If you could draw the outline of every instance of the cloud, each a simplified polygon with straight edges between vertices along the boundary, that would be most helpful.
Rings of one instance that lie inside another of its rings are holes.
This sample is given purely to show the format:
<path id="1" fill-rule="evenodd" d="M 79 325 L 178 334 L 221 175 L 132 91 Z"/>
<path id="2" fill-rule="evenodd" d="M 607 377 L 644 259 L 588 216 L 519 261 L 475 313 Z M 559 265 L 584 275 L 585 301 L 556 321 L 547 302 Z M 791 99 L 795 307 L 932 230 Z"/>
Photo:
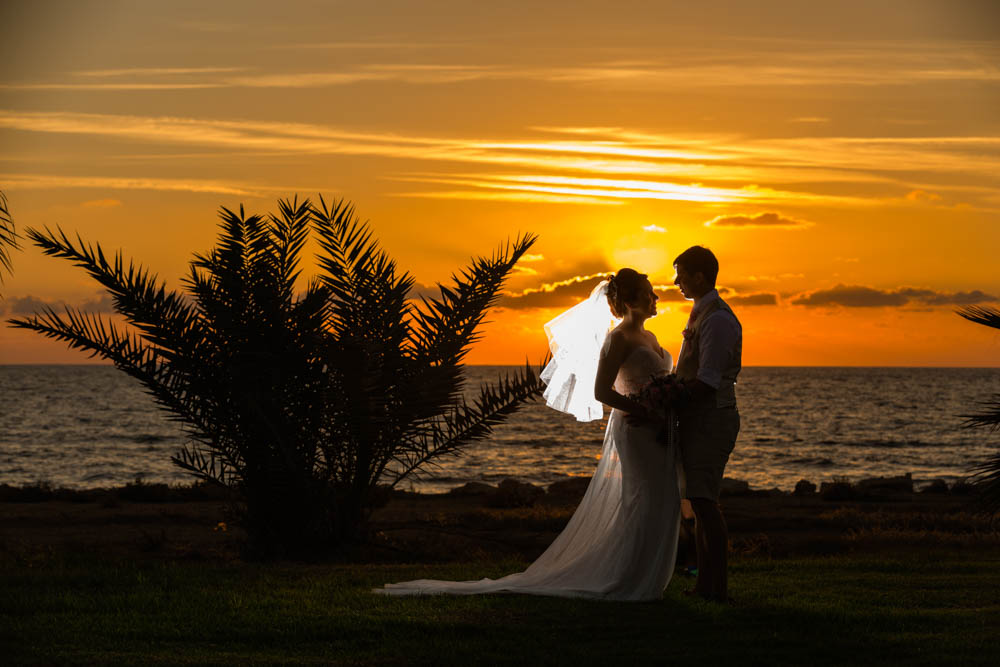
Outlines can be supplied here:
<path id="1" fill-rule="evenodd" d="M 505 295 L 501 300 L 499 307 L 517 309 L 544 308 L 568 308 L 588 297 L 596 285 L 611 274 L 614 270 L 603 270 L 591 262 L 587 267 L 580 266 L 575 268 L 587 268 L 587 272 L 575 272 L 566 277 L 542 283 L 536 287 L 529 287 L 520 292 L 512 292 Z M 750 306 L 777 305 L 777 295 L 772 293 L 757 293 L 737 294 L 732 288 L 721 286 L 717 289 L 727 300 L 735 305 Z M 653 287 L 661 303 L 689 303 L 673 283 L 653 283 Z"/>
<path id="2" fill-rule="evenodd" d="M 540 254 L 525 254 L 520 258 L 519 262 L 536 262 L 544 260 L 544 255 Z"/>
<path id="3" fill-rule="evenodd" d="M 909 192 L 905 197 L 908 201 L 924 203 L 929 203 L 941 201 L 943 199 L 940 195 L 921 189 L 916 189 Z"/>
<path id="4" fill-rule="evenodd" d="M 75 72 L 75 75 L 83 77 L 96 77 L 101 78 L 139 75 L 144 76 L 179 75 L 229 73 L 244 70 L 240 67 L 171 67 L 149 68 L 135 67 L 133 68 L 126 68 L 95 70 L 87 70 Z"/>
<path id="5" fill-rule="evenodd" d="M 6 314 L 13 315 L 28 315 L 43 311 L 47 307 L 62 307 L 63 302 L 49 302 L 33 296 L 30 295 L 22 297 L 12 297 L 5 300 L 0 306 L 5 307 Z"/>
<path id="6" fill-rule="evenodd" d="M 963 306 L 998 301 L 998 298 L 978 290 L 963 292 L 936 292 L 925 289 L 903 288 L 898 292 L 920 303 L 931 305 L 954 305 Z"/>
<path id="7" fill-rule="evenodd" d="M 705 227 L 768 228 L 802 228 L 811 226 L 811 223 L 790 218 L 771 212 L 765 212 L 754 215 L 729 215 L 719 216 L 704 223 Z"/>
<path id="8" fill-rule="evenodd" d="M 647 232 L 656 233 L 666 233 L 667 230 L 664 228 L 654 224 L 643 226 L 643 230 Z"/>
<path id="9" fill-rule="evenodd" d="M 80 206 L 86 208 L 111 208 L 120 206 L 123 204 L 120 200 L 108 198 L 109 199 L 102 199 L 86 201 L 81 203 Z"/>
<path id="10" fill-rule="evenodd" d="M 207 180 L 200 179 L 196 180 L 131 177 L 61 176 L 38 174 L 2 173 L 0 179 L 7 187 L 28 189 L 71 188 L 116 189 L 134 189 L 164 191 L 182 191 L 198 193 L 210 193 L 259 197 L 265 193 L 294 191 L 299 188 L 289 188 Z M 112 198 L 83 203 L 84 206 L 114 206 Z"/>
<path id="11" fill-rule="evenodd" d="M 654 290 L 658 296 L 658 300 L 661 302 L 682 302 L 687 301 L 676 286 L 669 284 L 658 284 L 653 286 Z"/>
<path id="12" fill-rule="evenodd" d="M 109 313 L 114 312 L 113 299 L 107 292 L 102 292 L 93 298 L 85 301 L 77 307 L 84 312 L 98 312 Z"/>
<path id="13" fill-rule="evenodd" d="M 509 293 L 502 298 L 499 307 L 516 309 L 537 308 L 569 307 L 588 297 L 598 283 L 609 275 L 609 271 L 587 275 L 579 275 L 553 282 L 543 284 L 536 288 L 528 288 L 519 293 Z"/>
<path id="14" fill-rule="evenodd" d="M 617 202 L 635 199 L 716 203 L 760 199 L 766 200 L 791 194 L 765 190 L 756 187 L 736 188 L 707 187 L 699 184 L 687 185 L 662 181 L 627 179 L 595 178 L 555 175 L 530 175 L 478 174 L 466 175 L 435 174 L 431 175 L 399 177 L 395 180 L 464 186 L 472 189 L 446 192 L 432 191 L 425 193 L 396 193 L 397 196 L 460 197 L 477 198 L 478 190 L 500 190 L 518 196 L 568 197 L 590 199 L 597 203 L 607 200 Z"/>
<path id="15" fill-rule="evenodd" d="M 171 65 L 74 72 L 74 77 L 127 79 L 113 86 L 60 81 L 14 84 L 6 88 L 37 89 L 145 90 L 153 86 L 185 87 L 185 83 L 160 83 L 162 76 L 198 76 L 198 87 L 213 88 L 268 87 L 323 88 L 372 81 L 398 81 L 412 84 L 437 85 L 468 81 L 493 80 L 521 81 L 594 87 L 607 91 L 661 89 L 699 91 L 707 88 L 738 89 L 775 87 L 894 86 L 960 81 L 996 83 L 1000 74 L 994 66 L 997 49 L 988 42 L 921 41 L 918 47 L 890 41 L 810 41 L 808 45 L 788 39 L 779 47 L 719 49 L 715 46 L 674 46 L 668 59 L 658 53 L 646 58 L 585 60 L 576 49 L 551 48 L 555 61 L 530 67 L 516 62 L 484 63 L 478 57 L 461 52 L 473 45 L 468 41 L 401 43 L 392 39 L 280 45 L 274 48 L 354 50 L 383 52 L 394 49 L 408 50 L 394 62 L 341 62 L 327 70 L 277 73 L 229 67 L 180 67 Z M 414 62 L 413 49 L 448 48 L 452 63 L 441 63 L 441 56 L 435 53 L 434 62 Z M 187 29 L 232 31 L 241 29 L 238 25 L 186 23 Z M 801 116 L 793 121 L 808 123 L 825 122 L 824 116 Z"/>
<path id="16" fill-rule="evenodd" d="M 828 307 L 837 306 L 866 308 L 871 307 L 902 306 L 912 302 L 926 305 L 968 305 L 998 301 L 997 297 L 976 290 L 969 292 L 940 292 L 928 289 L 906 287 L 893 290 L 883 290 L 865 286 L 840 284 L 832 288 L 817 290 L 805 293 L 793 299 L 791 304 L 812 307 Z"/>
<path id="17" fill-rule="evenodd" d="M 414 283 L 407 297 L 412 300 L 418 300 L 422 297 L 426 298 L 431 297 L 436 298 L 440 298 L 441 296 L 440 288 L 436 285 L 430 285 L 417 282 Z"/>
<path id="18" fill-rule="evenodd" d="M 727 302 L 734 305 L 749 306 L 772 306 L 777 304 L 777 295 L 773 293 L 765 293 L 757 293 L 741 295 L 733 295 L 725 297 Z"/>
<path id="19" fill-rule="evenodd" d="M 905 181 L 916 171 L 970 174 L 980 181 L 1000 172 L 1000 137 L 972 136 L 907 137 L 807 137 L 778 139 L 712 134 L 660 134 L 616 128 L 532 128 L 531 133 L 548 133 L 495 141 L 476 137 L 402 135 L 390 132 L 366 132 L 319 124 L 178 117 L 0 110 L 0 128 L 29 132 L 111 137 L 164 146 L 199 146 L 216 156 L 256 154 L 293 155 L 362 155 L 428 163 L 484 165 L 495 173 L 440 173 L 417 171 L 388 177 L 393 180 L 424 184 L 413 191 L 389 193 L 400 197 L 617 205 L 636 200 L 684 201 L 768 206 L 815 203 L 864 207 L 906 204 L 905 198 L 871 195 L 872 188 L 857 190 L 857 195 L 829 191 L 830 184 L 881 184 L 893 190 L 956 192 L 965 201 L 994 208 L 996 188 L 985 182 L 980 185 L 928 185 Z M 751 226 L 800 228 L 809 224 L 773 213 L 724 216 L 709 225 Z M 155 179 L 163 188 L 243 194 L 279 189 L 237 184 Z M 79 187 L 91 177 L 52 176 L 47 187 Z M 759 183 L 787 183 L 779 190 Z"/>
<path id="20" fill-rule="evenodd" d="M 0 302 L 0 311 L 10 315 L 31 315 L 43 312 L 47 307 L 57 311 L 62 311 L 68 304 L 63 300 L 48 300 L 28 295 L 21 297 L 12 297 Z M 72 307 L 84 312 L 94 312 L 109 313 L 114 312 L 112 298 L 109 294 L 103 292 Z"/>

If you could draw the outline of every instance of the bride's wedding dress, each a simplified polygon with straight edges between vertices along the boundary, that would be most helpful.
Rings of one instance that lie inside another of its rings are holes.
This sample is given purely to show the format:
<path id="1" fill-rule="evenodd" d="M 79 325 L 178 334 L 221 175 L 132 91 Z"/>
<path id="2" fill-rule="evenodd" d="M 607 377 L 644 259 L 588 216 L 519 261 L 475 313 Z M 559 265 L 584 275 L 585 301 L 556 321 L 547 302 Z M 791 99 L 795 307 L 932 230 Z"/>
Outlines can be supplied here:
<path id="1" fill-rule="evenodd" d="M 668 447 L 657 441 L 654 428 L 628 425 L 623 412 L 613 409 L 607 424 L 600 461 L 584 497 L 564 530 L 540 557 L 524 571 L 495 580 L 464 581 L 419 580 L 390 584 L 375 591 L 388 595 L 513 593 L 620 600 L 659 600 L 670 579 L 675 564 L 680 518 L 680 499 L 676 445 Z M 661 355 L 650 347 L 640 346 L 632 351 L 619 370 L 614 386 L 619 394 L 636 394 L 653 376 L 669 373 L 673 362 L 668 352 Z"/>

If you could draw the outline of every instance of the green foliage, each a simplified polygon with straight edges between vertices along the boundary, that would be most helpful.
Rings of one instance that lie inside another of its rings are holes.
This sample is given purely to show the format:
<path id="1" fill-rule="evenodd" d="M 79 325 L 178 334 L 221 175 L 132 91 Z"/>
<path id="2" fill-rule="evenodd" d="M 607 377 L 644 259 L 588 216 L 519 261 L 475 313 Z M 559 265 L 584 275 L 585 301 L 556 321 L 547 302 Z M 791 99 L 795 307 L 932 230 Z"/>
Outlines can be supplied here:
<path id="1" fill-rule="evenodd" d="M 1000 451 L 972 467 L 972 471 L 978 492 L 978 498 L 984 511 L 994 515 L 1000 513 Z M 977 414 L 963 415 L 966 419 L 964 426 L 986 428 L 993 432 L 1000 430 L 1000 394 L 994 394 L 991 399 L 982 403 L 983 411 Z M 1000 309 L 996 308 L 972 306 L 957 310 L 959 315 L 973 322 L 994 328 L 1000 329 Z"/>
<path id="2" fill-rule="evenodd" d="M 18 237 L 13 220 L 10 213 L 6 196 L 1 190 L 0 192 L 0 282 L 2 282 L 4 272 L 10 273 L 12 269 L 12 264 L 10 251 L 18 248 Z"/>
<path id="3" fill-rule="evenodd" d="M 475 401 L 465 402 L 462 362 L 488 309 L 496 303 L 507 275 L 536 239 L 525 235 L 498 248 L 491 256 L 478 258 L 440 289 L 441 298 L 424 298 L 418 307 L 409 298 L 414 282 L 379 246 L 367 224 L 359 221 L 348 203 L 313 203 L 281 200 L 278 215 L 260 216 L 222 209 L 218 246 L 194 257 L 183 283 L 184 292 L 171 291 L 145 268 L 125 261 L 119 251 L 110 261 L 100 247 L 70 239 L 61 231 L 27 229 L 27 237 L 47 254 L 68 260 L 81 267 L 110 292 L 115 310 L 130 325 L 124 328 L 103 317 L 68 308 L 61 315 L 50 308 L 29 318 L 10 320 L 14 326 L 30 329 L 110 361 L 143 384 L 148 393 L 186 429 L 192 441 L 172 461 L 197 477 L 229 487 L 245 505 L 245 523 L 253 548 L 260 554 L 310 555 L 359 539 L 381 485 L 394 486 L 486 435 L 524 401 L 539 394 L 543 387 L 532 367 L 510 373 L 481 388 Z M 297 294 L 301 255 L 311 231 L 318 242 L 318 274 Z"/>

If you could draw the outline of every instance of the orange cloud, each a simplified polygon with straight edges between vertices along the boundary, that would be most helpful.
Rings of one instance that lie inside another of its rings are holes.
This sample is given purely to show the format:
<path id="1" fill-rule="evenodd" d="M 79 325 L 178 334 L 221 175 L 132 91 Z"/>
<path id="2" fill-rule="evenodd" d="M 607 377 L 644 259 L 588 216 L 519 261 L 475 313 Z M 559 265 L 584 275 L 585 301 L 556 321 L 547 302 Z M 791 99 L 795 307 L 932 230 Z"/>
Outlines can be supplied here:
<path id="1" fill-rule="evenodd" d="M 719 216 L 704 223 L 705 227 L 730 227 L 741 228 L 764 227 L 802 228 L 809 227 L 813 223 L 794 219 L 771 212 L 766 212 L 753 215 L 731 215 Z"/>
<path id="2" fill-rule="evenodd" d="M 927 203 L 941 201 L 942 197 L 940 195 L 920 189 L 915 189 L 908 193 L 905 197 L 908 201 Z"/>

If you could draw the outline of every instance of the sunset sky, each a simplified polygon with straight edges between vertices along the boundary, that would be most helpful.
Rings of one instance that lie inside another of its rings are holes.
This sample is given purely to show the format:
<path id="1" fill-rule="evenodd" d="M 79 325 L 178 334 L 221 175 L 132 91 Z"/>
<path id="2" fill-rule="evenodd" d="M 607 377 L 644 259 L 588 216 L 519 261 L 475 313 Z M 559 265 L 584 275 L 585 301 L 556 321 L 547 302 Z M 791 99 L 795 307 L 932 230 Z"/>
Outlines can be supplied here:
<path id="1" fill-rule="evenodd" d="M 661 314 L 648 325 L 675 356 L 689 307 L 671 287 L 673 257 L 692 244 L 708 245 L 721 260 L 720 286 L 744 325 L 744 365 L 999 366 L 1000 332 L 966 322 L 953 313 L 962 304 L 998 305 L 1000 293 L 1000 5 L 989 0 L 786 2 L 249 2 L 11 2 L 0 4 L 0 183 L 19 229 L 56 225 L 146 265 L 174 288 L 193 253 L 212 247 L 220 205 L 266 214 L 281 196 L 346 197 L 370 223 L 383 245 L 422 286 L 431 286 L 520 231 L 540 235 L 469 362 L 517 363 L 545 352 L 544 322 L 588 293 L 597 275 L 627 265 L 648 273 L 661 292 Z M 14 271 L 0 286 L 3 319 L 61 303 L 108 311 L 109 302 L 81 270 L 29 247 L 13 255 Z M 0 363 L 86 363 L 88 357 L 33 333 L 0 326 Z"/>

